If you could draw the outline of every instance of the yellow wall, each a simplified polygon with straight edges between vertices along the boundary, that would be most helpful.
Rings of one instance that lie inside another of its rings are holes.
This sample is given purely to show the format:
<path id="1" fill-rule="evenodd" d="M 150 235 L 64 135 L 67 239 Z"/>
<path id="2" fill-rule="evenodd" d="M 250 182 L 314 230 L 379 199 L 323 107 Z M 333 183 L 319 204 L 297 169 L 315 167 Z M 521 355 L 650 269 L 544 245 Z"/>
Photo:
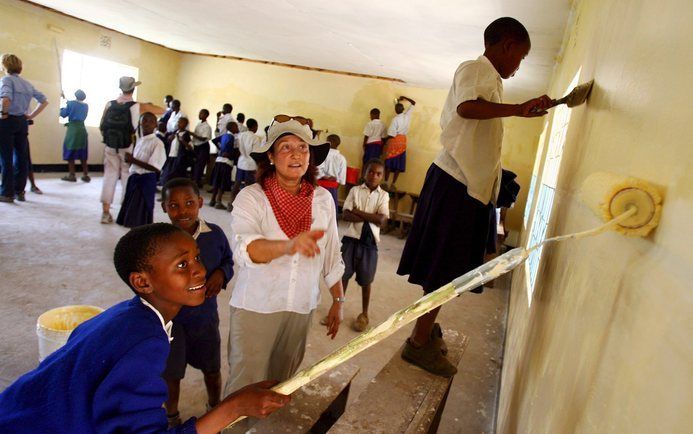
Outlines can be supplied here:
<path id="1" fill-rule="evenodd" d="M 382 120 L 388 125 L 394 114 L 394 98 L 403 94 L 417 101 L 410 130 L 406 172 L 399 177 L 398 188 L 411 192 L 419 192 L 429 165 L 439 150 L 439 120 L 447 89 L 427 89 L 387 81 L 305 70 L 190 54 L 183 54 L 16 0 L 7 0 L 0 4 L 0 52 L 14 52 L 24 61 L 24 70 L 22 75 L 47 95 L 51 105 L 36 119 L 36 124 L 30 131 L 32 158 L 35 164 L 62 163 L 62 144 L 64 129 L 58 122 L 59 88 L 54 38 L 62 48 L 139 67 L 142 84 L 138 89 L 138 100 L 159 103 L 165 94 L 171 93 L 182 101 L 182 107 L 194 126 L 200 108 L 209 108 L 212 120 L 224 102 L 233 102 L 235 113 L 242 112 L 259 120 L 260 130 L 278 113 L 299 114 L 314 118 L 317 128 L 338 134 L 342 139 L 340 150 L 346 157 L 349 165 L 359 167 L 362 156 L 363 127 L 369 120 L 369 110 L 374 107 L 380 108 Z M 505 120 L 506 131 L 504 141 L 503 166 L 518 173 L 522 190 L 516 207 L 508 213 L 509 227 L 519 230 L 537 141 L 542 121 L 510 118 Z M 89 127 L 90 164 L 102 163 L 103 147 L 98 129 Z M 101 34 L 112 37 L 111 49 L 98 46 Z M 56 33 L 48 29 L 49 24 L 64 29 L 64 33 Z M 114 83 L 114 98 L 119 91 Z M 103 110 L 91 105 L 90 110 Z"/>
<path id="2" fill-rule="evenodd" d="M 498 433 L 658 433 L 689 432 L 693 423 L 693 374 L 691 370 L 693 317 L 691 285 L 693 278 L 693 239 L 689 220 L 693 213 L 693 130 L 690 81 L 693 76 L 693 58 L 691 52 L 693 4 L 688 0 L 647 1 L 583 0 L 574 3 L 573 23 L 567 32 L 563 56 L 555 72 L 551 86 L 552 94 L 561 93 L 581 67 L 581 82 L 594 77 L 597 84 L 587 105 L 573 110 L 564 152 L 549 233 L 568 233 L 596 226 L 601 222 L 576 196 L 582 181 L 593 171 L 609 171 L 642 178 L 659 185 L 665 197 L 661 224 L 649 238 L 628 238 L 612 233 L 581 241 L 571 241 L 546 249 L 530 309 L 523 270 L 514 273 L 498 420 Z"/>
<path id="3" fill-rule="evenodd" d="M 144 83 L 138 88 L 137 98 L 141 101 L 150 101 L 158 104 L 164 95 L 174 89 L 180 53 L 152 44 L 32 5 L 14 0 L 4 0 L 0 5 L 0 53 L 10 52 L 22 59 L 24 67 L 21 75 L 47 96 L 50 105 L 35 120 L 35 125 L 30 128 L 30 137 L 32 160 L 35 164 L 49 164 L 62 163 L 62 145 L 65 129 L 58 121 L 60 87 L 59 82 L 57 59 L 54 46 L 56 39 L 60 49 L 68 49 L 81 53 L 139 67 L 139 80 Z M 103 160 L 103 146 L 98 128 L 88 127 L 90 163 L 99 165 Z M 111 48 L 99 47 L 99 38 L 102 34 L 112 37 Z M 49 24 L 63 29 L 64 33 L 57 33 L 48 29 Z M 113 98 L 119 95 L 118 83 L 113 84 Z M 91 106 L 90 110 L 102 111 L 103 107 Z"/>
<path id="4" fill-rule="evenodd" d="M 339 135 L 343 141 L 339 149 L 347 159 L 349 166 L 361 167 L 363 128 L 370 119 L 369 110 L 377 106 L 381 111 L 381 119 L 388 125 L 394 114 L 394 98 L 403 94 L 412 98 L 417 102 L 408 137 L 407 170 L 400 177 L 397 184 L 399 189 L 415 192 L 420 190 L 428 166 L 440 148 L 438 139 L 440 130 L 439 124 L 440 112 L 448 90 L 423 89 L 381 80 L 356 77 L 245 62 L 241 61 L 186 54 L 181 61 L 176 97 L 183 101 L 183 111 L 190 116 L 195 115 L 200 108 L 205 107 L 213 113 L 221 109 L 223 103 L 229 101 L 234 105 L 234 113 L 242 112 L 259 121 L 259 132 L 270 123 L 274 115 L 281 113 L 310 117 L 314 119 L 315 127 Z"/>

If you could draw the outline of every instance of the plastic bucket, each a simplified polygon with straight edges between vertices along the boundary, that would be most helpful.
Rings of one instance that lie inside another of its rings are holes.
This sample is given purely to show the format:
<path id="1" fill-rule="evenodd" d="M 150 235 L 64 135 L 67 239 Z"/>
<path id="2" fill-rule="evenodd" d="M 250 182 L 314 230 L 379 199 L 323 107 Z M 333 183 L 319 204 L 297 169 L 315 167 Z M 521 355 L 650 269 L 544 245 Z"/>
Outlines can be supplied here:
<path id="1" fill-rule="evenodd" d="M 39 358 L 39 362 L 43 361 L 46 357 L 64 345 L 67 341 L 71 333 L 78 325 L 102 312 L 103 309 L 95 306 L 85 305 L 72 305 L 52 309 L 41 314 L 38 318 L 36 327 L 36 331 L 38 338 Z"/>
<path id="2" fill-rule="evenodd" d="M 346 179 L 346 183 L 351 185 L 355 185 L 358 184 L 360 169 L 355 167 L 347 167 Z"/>

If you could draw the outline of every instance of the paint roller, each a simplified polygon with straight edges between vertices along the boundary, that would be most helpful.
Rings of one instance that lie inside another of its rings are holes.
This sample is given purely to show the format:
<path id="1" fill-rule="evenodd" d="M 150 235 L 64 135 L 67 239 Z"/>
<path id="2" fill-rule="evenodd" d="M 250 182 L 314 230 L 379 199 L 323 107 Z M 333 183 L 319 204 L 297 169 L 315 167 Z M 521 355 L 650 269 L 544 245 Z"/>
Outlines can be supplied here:
<path id="1" fill-rule="evenodd" d="M 274 391 L 287 395 L 292 393 L 321 375 L 384 339 L 412 321 L 464 293 L 499 277 L 515 268 L 524 262 L 532 251 L 545 244 L 572 239 L 578 239 L 596 235 L 611 229 L 628 236 L 647 236 L 657 225 L 661 215 L 661 197 L 656 188 L 644 180 L 603 172 L 598 172 L 589 176 L 583 183 L 580 193 L 581 200 L 600 217 L 607 221 L 603 225 L 586 231 L 549 238 L 529 248 L 515 248 L 472 270 L 433 292 L 426 295 L 407 307 L 396 312 L 379 325 L 361 334 L 342 347 L 334 351 L 313 365 L 298 372 L 291 378 L 273 387 Z M 242 417 L 231 423 L 227 428 L 244 418 Z"/>

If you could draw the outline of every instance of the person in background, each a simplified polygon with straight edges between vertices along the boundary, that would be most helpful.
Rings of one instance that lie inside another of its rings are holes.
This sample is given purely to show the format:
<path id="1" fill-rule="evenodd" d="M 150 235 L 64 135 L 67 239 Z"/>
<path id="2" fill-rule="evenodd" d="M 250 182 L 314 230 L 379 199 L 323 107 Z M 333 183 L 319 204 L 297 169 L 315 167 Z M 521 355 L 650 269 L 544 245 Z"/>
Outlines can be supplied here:
<path id="1" fill-rule="evenodd" d="M 88 157 L 88 137 L 84 122 L 88 114 L 89 106 L 84 102 L 86 98 L 85 92 L 80 89 L 74 93 L 76 99 L 68 101 L 65 107 L 60 109 L 60 117 L 68 118 L 66 125 L 66 132 L 63 144 L 63 159 L 68 162 L 68 174 L 60 180 L 71 182 L 76 182 L 75 160 L 81 160 L 83 174 L 81 180 L 85 182 L 90 182 L 87 163 Z"/>
<path id="2" fill-rule="evenodd" d="M 341 140 L 339 136 L 335 134 L 331 134 L 326 138 L 330 145 L 330 149 L 326 159 L 318 168 L 318 184 L 329 191 L 333 198 L 335 205 L 335 211 L 338 212 L 338 186 L 346 184 L 346 179 L 347 163 L 346 159 L 338 150 Z"/>
<path id="3" fill-rule="evenodd" d="M 416 103 L 414 100 L 405 96 L 400 96 L 395 105 L 396 116 L 392 120 L 387 132 L 387 140 L 384 147 L 385 173 L 385 184 L 389 183 L 389 174 L 393 174 L 392 184 L 385 187 L 395 189 L 395 184 L 398 178 L 399 174 L 406 170 L 406 160 L 407 136 L 411 121 L 411 115 Z M 407 100 L 410 104 L 406 112 L 401 101 Z"/>
<path id="4" fill-rule="evenodd" d="M 224 103 L 222 109 L 221 116 L 218 117 L 217 126 L 217 137 L 225 134 L 227 130 L 227 126 L 229 122 L 237 123 L 233 118 L 232 114 L 233 106 L 229 103 Z"/>
<path id="5" fill-rule="evenodd" d="M 365 182 L 351 189 L 348 194 L 343 206 L 343 220 L 349 223 L 342 239 L 342 256 L 345 266 L 345 270 L 342 280 L 345 293 L 350 279 L 355 273 L 357 284 L 361 286 L 362 292 L 362 311 L 353 322 L 352 327 L 355 331 L 362 332 L 366 329 L 369 323 L 368 313 L 372 283 L 376 273 L 378 257 L 378 244 L 380 240 L 380 228 L 387 220 L 389 216 L 389 194 L 380 188 L 384 173 L 384 163 L 378 159 L 368 161 L 364 168 Z"/>
<path id="6" fill-rule="evenodd" d="M 212 173 L 210 185 L 212 185 L 212 195 L 209 206 L 219 209 L 227 209 L 222 200 L 223 195 L 226 191 L 230 191 L 232 187 L 232 169 L 234 164 L 233 159 L 238 150 L 235 145 L 236 135 L 238 132 L 238 124 L 229 122 L 226 133 L 221 137 L 219 150 Z"/>
<path id="7" fill-rule="evenodd" d="M 167 121 L 167 135 L 173 135 L 176 131 L 178 127 L 178 120 L 182 117 L 186 117 L 186 115 L 182 112 L 181 107 L 181 102 L 175 98 L 171 103 L 170 108 L 170 115 Z"/>
<path id="8" fill-rule="evenodd" d="M 382 157 L 383 149 L 383 138 L 386 137 L 386 126 L 380 119 L 380 111 L 377 107 L 370 110 L 370 122 L 365 127 L 363 132 L 364 136 L 363 141 L 363 147 L 364 151 L 363 158 L 363 163 L 364 177 L 367 162 L 375 158 L 379 159 Z"/>
<path id="9" fill-rule="evenodd" d="M 125 153 L 125 160 L 130 166 L 130 173 L 123 202 L 116 220 L 117 224 L 131 228 L 152 223 L 156 190 L 157 179 L 166 160 L 164 144 L 154 133 L 156 126 L 156 116 L 146 111 L 141 117 L 138 132 L 139 137 L 134 148 L 133 154 Z"/>
<path id="10" fill-rule="evenodd" d="M 192 178 L 197 184 L 199 188 L 202 188 L 204 171 L 208 164 L 210 157 L 210 146 L 209 141 L 212 137 L 212 131 L 211 126 L 206 122 L 210 112 L 206 109 L 201 109 L 198 116 L 199 122 L 191 134 L 192 138 L 192 143 L 195 156 L 195 161 L 192 172 Z"/>
<path id="11" fill-rule="evenodd" d="M 255 182 L 255 174 L 257 169 L 257 165 L 251 155 L 254 149 L 258 147 L 261 142 L 261 138 L 256 134 L 258 126 L 257 121 L 251 118 L 247 121 L 248 131 L 237 134 L 238 147 L 238 158 L 236 172 L 236 176 L 229 201 L 228 208 L 229 213 L 233 210 L 233 202 L 238 193 L 242 188 Z"/>
<path id="12" fill-rule="evenodd" d="M 149 103 L 141 103 L 134 100 L 133 95 L 136 87 L 142 83 L 131 77 L 124 76 L 119 79 L 119 87 L 122 94 L 116 99 L 107 103 L 100 122 L 100 129 L 105 146 L 104 153 L 104 173 L 101 196 L 102 209 L 101 224 L 108 224 L 113 223 L 113 218 L 109 210 L 114 199 L 116 186 L 120 179 L 123 198 L 126 188 L 130 165 L 124 159 L 125 153 L 131 153 L 134 141 L 134 133 L 137 128 L 140 112 L 150 112 L 156 115 L 164 114 L 165 109 Z"/>
<path id="13" fill-rule="evenodd" d="M 248 131 L 248 126 L 244 125 L 245 119 L 245 114 L 243 113 L 238 113 L 236 117 L 236 119 L 238 126 L 239 132 L 243 132 Z"/>
<path id="14" fill-rule="evenodd" d="M 162 177 L 161 182 L 165 184 L 170 179 L 182 177 L 188 177 L 188 169 L 194 165 L 195 155 L 192 144 L 192 137 L 188 130 L 189 122 L 185 116 L 178 119 L 178 128 L 174 133 L 169 155 L 170 169 L 166 175 Z"/>
<path id="15" fill-rule="evenodd" d="M 164 99 L 164 108 L 166 108 L 166 110 L 164 114 L 159 118 L 158 122 L 163 122 L 165 126 L 171 115 L 172 110 L 171 109 L 171 104 L 173 100 L 174 99 L 172 95 L 166 95 Z"/>
<path id="16" fill-rule="evenodd" d="M 16 56 L 12 54 L 2 54 L 1 59 L 2 69 L 5 74 L 0 80 L 0 162 L 2 173 L 2 185 L 0 189 L 0 202 L 11 203 L 15 200 L 25 201 L 25 188 L 27 180 L 29 166 L 28 147 L 28 121 L 32 121 L 36 116 L 44 110 L 48 103 L 45 95 L 34 88 L 30 83 L 19 76 L 23 68 L 22 61 Z M 39 103 L 34 110 L 27 114 L 32 98 Z"/>

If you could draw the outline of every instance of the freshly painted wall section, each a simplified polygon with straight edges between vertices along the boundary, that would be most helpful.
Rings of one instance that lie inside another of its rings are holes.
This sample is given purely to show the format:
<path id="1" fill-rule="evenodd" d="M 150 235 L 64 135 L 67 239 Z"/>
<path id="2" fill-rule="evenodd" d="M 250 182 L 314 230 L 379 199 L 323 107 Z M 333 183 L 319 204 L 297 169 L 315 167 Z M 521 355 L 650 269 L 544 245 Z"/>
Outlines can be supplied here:
<path id="1" fill-rule="evenodd" d="M 693 237 L 689 226 L 693 210 L 693 110 L 690 80 L 693 75 L 693 58 L 690 54 L 690 42 L 693 38 L 693 3 L 686 0 L 669 0 L 664 2 L 583 0 L 574 3 L 573 18 L 565 38 L 563 55 L 554 74 L 550 91 L 560 95 L 581 68 L 580 82 L 595 78 L 595 87 L 587 105 L 572 110 L 548 235 L 580 231 L 602 223 L 579 199 L 577 193 L 583 180 L 594 171 L 608 171 L 641 178 L 660 186 L 665 201 L 660 226 L 648 238 L 628 238 L 612 233 L 581 241 L 569 241 L 545 250 L 533 301 L 528 309 L 525 270 L 514 272 L 498 421 L 498 433 L 658 433 L 689 432 L 693 422 L 693 370 L 693 346 L 690 336 L 693 329 Z"/>

